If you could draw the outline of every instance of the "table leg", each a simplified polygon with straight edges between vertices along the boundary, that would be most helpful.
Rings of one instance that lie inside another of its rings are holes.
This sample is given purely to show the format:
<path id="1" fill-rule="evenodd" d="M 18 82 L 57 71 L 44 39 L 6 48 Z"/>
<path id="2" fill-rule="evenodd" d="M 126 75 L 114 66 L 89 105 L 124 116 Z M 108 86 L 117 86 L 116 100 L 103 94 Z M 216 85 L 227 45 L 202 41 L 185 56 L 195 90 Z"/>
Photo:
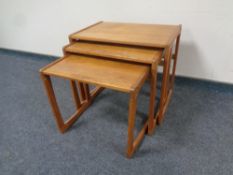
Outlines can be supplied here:
<path id="1" fill-rule="evenodd" d="M 88 100 L 86 101 L 90 100 L 90 92 L 89 85 L 86 83 L 78 82 L 78 86 L 80 91 L 81 96 L 81 100 L 82 102 L 86 100 Z"/>
<path id="2" fill-rule="evenodd" d="M 74 101 L 76 105 L 76 109 L 78 110 L 81 106 L 80 97 L 79 99 L 78 90 L 76 84 L 77 83 L 73 80 L 70 80 L 71 87 L 74 100 Z"/>
<path id="3" fill-rule="evenodd" d="M 81 99 L 82 102 L 85 101 L 86 97 L 85 99 L 85 90 L 84 83 L 80 82 L 78 82 L 78 87 L 80 91 Z"/>
<path id="4" fill-rule="evenodd" d="M 49 76 L 47 75 L 41 74 L 41 77 L 44 83 L 45 89 L 47 93 L 48 98 L 52 108 L 57 126 L 61 133 L 65 132 L 64 131 L 64 122 L 61 115 L 56 99 L 55 94 L 53 89 L 51 80 Z"/>
<path id="5" fill-rule="evenodd" d="M 129 159 L 132 155 L 134 151 L 134 145 L 133 147 L 134 138 L 134 134 L 135 118 L 136 112 L 137 98 L 137 94 L 135 93 L 131 93 L 130 95 L 129 106 L 128 123 L 128 137 L 127 152 L 127 156 Z"/>
<path id="6" fill-rule="evenodd" d="M 157 81 L 157 71 L 158 63 L 153 63 L 151 67 L 151 71 L 150 88 L 150 95 L 149 112 L 149 116 L 148 133 L 150 135 L 152 135 L 154 131 L 156 125 L 154 117 L 155 111 L 156 92 L 157 91 L 156 87 Z"/>
<path id="7" fill-rule="evenodd" d="M 159 125 L 162 121 L 164 117 L 164 114 L 166 110 L 172 94 L 174 85 L 175 75 L 177 59 L 178 55 L 180 39 L 180 35 L 179 35 L 176 40 L 175 50 L 173 66 L 171 76 L 170 73 L 170 67 L 172 51 L 172 48 L 167 48 L 165 52 L 164 64 L 163 77 L 162 82 L 161 95 L 159 107 L 159 110 L 156 117 L 157 117 L 157 122 Z"/>
<path id="8" fill-rule="evenodd" d="M 179 35 L 176 40 L 175 53 L 174 57 L 174 61 L 172 71 L 171 84 L 170 82 L 171 86 L 171 89 L 173 89 L 174 85 L 175 78 L 176 66 L 179 49 L 180 37 L 180 35 Z"/>
<path id="9" fill-rule="evenodd" d="M 164 62 L 163 75 L 162 80 L 161 93 L 158 112 L 156 115 L 158 125 L 159 124 L 162 122 L 164 113 L 164 109 L 165 105 L 168 95 L 167 90 L 168 92 L 169 82 L 170 68 L 170 67 L 172 48 L 169 47 L 165 49 L 165 55 Z"/>
<path id="10" fill-rule="evenodd" d="M 84 85 L 85 98 L 88 102 L 90 99 L 90 91 L 89 86 L 86 82 Z"/>
<path id="11" fill-rule="evenodd" d="M 73 125 L 74 123 L 81 115 L 91 104 L 95 98 L 99 93 L 103 91 L 104 88 L 100 87 L 97 87 L 89 94 L 90 100 L 86 100 L 82 103 L 80 104 L 79 98 L 77 90 L 76 85 L 73 80 L 70 80 L 73 94 L 77 109 L 74 114 L 69 117 L 64 123 L 64 121 L 61 114 L 55 95 L 52 85 L 52 83 L 49 75 L 48 75 L 41 73 L 41 79 L 43 80 L 46 92 L 52 109 L 57 126 L 60 132 L 63 133 Z"/>

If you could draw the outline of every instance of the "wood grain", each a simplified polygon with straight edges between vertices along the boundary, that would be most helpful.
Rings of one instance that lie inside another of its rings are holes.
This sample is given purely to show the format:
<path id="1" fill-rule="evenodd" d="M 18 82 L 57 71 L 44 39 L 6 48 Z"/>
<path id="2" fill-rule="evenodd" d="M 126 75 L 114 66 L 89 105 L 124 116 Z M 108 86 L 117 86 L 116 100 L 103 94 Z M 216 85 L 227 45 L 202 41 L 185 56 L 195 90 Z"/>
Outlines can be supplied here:
<path id="1" fill-rule="evenodd" d="M 175 39 L 179 34 L 181 30 L 181 25 L 172 25 L 150 24 L 146 24 L 126 23 L 106 22 L 102 22 L 91 27 L 76 33 L 70 36 L 71 39 L 93 41 L 105 42 L 110 43 L 115 43 L 133 45 L 153 47 L 157 47 L 164 48 L 169 46 Z"/>
<path id="2" fill-rule="evenodd" d="M 121 91 L 126 92 L 130 92 L 141 86 L 149 72 L 149 67 L 145 65 L 140 65 L 123 62 L 100 59 L 97 59 L 92 57 L 77 55 L 70 55 L 57 62 L 50 67 L 43 69 L 43 73 L 48 75 L 52 75 L 79 81 L 86 83 L 89 83 Z"/>
<path id="3" fill-rule="evenodd" d="M 72 53 L 76 53 L 88 55 L 104 57 L 117 59 L 118 60 L 125 60 L 134 62 L 150 64 L 157 61 L 159 59 L 161 59 L 163 51 L 162 49 L 147 48 L 143 47 L 132 46 L 128 46 L 116 44 L 112 44 L 100 43 L 92 42 L 78 41 L 65 47 L 65 52 Z"/>

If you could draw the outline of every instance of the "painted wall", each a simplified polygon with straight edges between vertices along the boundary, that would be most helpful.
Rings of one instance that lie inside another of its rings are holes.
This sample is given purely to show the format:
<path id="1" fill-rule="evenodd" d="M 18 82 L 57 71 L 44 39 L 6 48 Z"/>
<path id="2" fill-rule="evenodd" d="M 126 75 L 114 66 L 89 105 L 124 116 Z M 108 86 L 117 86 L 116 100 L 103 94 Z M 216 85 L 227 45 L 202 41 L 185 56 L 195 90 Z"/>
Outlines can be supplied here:
<path id="1" fill-rule="evenodd" d="M 158 0 L 101 0 L 95 1 L 87 0 L 83 1 L 79 0 L 42 0 L 38 1 L 28 0 L 0 0 L 0 47 L 45 54 L 58 55 L 62 55 L 62 46 L 68 43 L 67 35 L 97 21 L 103 20 L 110 21 L 136 22 L 145 23 L 154 23 L 183 24 L 180 53 L 177 70 L 177 74 L 187 76 L 224 82 L 233 83 L 233 0 L 227 0 Z"/>

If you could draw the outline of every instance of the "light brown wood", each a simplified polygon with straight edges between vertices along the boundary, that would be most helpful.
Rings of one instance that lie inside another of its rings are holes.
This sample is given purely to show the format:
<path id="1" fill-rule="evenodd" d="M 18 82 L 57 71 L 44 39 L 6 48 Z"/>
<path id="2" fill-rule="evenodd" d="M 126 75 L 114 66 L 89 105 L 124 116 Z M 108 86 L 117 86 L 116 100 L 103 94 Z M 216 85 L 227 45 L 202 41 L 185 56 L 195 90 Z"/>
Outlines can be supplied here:
<path id="1" fill-rule="evenodd" d="M 129 106 L 128 123 L 128 138 L 127 151 L 127 155 L 129 159 L 132 155 L 134 150 L 133 142 L 134 144 L 134 133 L 135 117 L 136 113 L 137 99 L 137 94 L 133 93 L 130 94 Z"/>
<path id="2" fill-rule="evenodd" d="M 65 47 L 64 49 L 66 53 L 75 53 L 102 57 L 113 58 L 119 60 L 125 60 L 135 62 L 151 64 L 157 60 L 161 59 L 162 53 L 163 53 L 163 49 L 159 49 L 149 48 L 134 46 L 128 46 L 116 44 L 90 42 L 82 41 L 78 41 Z"/>
<path id="3" fill-rule="evenodd" d="M 179 35 L 180 31 L 180 25 L 172 25 L 150 24 L 144 24 L 126 23 L 106 22 L 102 22 L 93 26 L 81 31 L 71 35 L 70 36 L 71 39 L 82 40 L 92 41 L 96 41 L 110 43 L 115 43 L 133 45 L 141 46 L 156 47 L 164 48 L 169 46 L 175 39 Z"/>
<path id="4" fill-rule="evenodd" d="M 57 126 L 60 132 L 63 133 L 73 125 L 73 124 L 88 107 L 92 102 L 95 97 L 104 89 L 102 88 L 98 88 L 91 92 L 91 100 L 83 102 L 78 108 L 75 113 L 71 116 L 70 116 L 68 120 L 64 122 L 60 111 L 53 88 L 51 80 L 49 75 L 46 75 L 41 72 L 41 78 L 44 83 L 45 90 L 47 94 L 54 116 Z"/>
<path id="5" fill-rule="evenodd" d="M 78 109 L 81 107 L 81 104 L 79 96 L 77 87 L 75 81 L 71 80 L 70 83 L 71 87 L 74 100 L 77 110 Z"/>
<path id="6" fill-rule="evenodd" d="M 84 84 L 84 88 L 85 98 L 88 102 L 90 99 L 90 95 L 89 90 L 90 92 L 89 85 L 88 84 Z"/>
<path id="7" fill-rule="evenodd" d="M 141 87 L 149 73 L 149 67 L 144 65 L 139 65 L 131 64 L 123 62 L 118 62 L 107 60 L 102 60 L 90 57 L 86 57 L 75 55 L 67 55 L 64 59 L 60 59 L 46 68 L 41 69 L 41 76 L 43 81 L 45 85 L 45 89 L 47 93 L 59 130 L 63 133 L 80 117 L 81 113 L 85 111 L 90 105 L 94 98 L 99 92 L 94 90 L 94 94 L 89 94 L 89 87 L 86 85 L 94 82 L 99 82 L 97 83 L 93 83 L 102 86 L 111 87 L 118 90 L 130 93 L 129 107 L 128 122 L 128 133 L 127 156 L 130 158 L 139 145 L 145 134 L 149 120 L 146 121 L 143 127 L 136 138 L 134 140 L 134 130 L 136 109 L 137 99 L 137 95 Z M 68 120 L 64 122 L 61 115 L 55 96 L 50 78 L 51 75 L 70 79 L 73 96 L 77 107 L 76 111 Z M 77 88 L 76 84 L 74 80 L 81 81 L 80 85 L 83 86 L 85 99 L 82 103 L 80 102 Z M 103 79 L 103 75 L 98 73 L 100 70 L 96 68 L 101 67 L 101 71 L 112 76 Z M 126 84 L 125 80 L 128 82 L 127 86 L 124 85 Z M 82 81 L 87 83 L 83 85 Z M 84 71 L 79 71 L 83 69 Z"/>
<path id="8" fill-rule="evenodd" d="M 156 122 L 157 124 L 161 124 L 164 118 L 164 115 L 167 109 L 168 105 L 170 101 L 174 86 L 175 76 L 176 66 L 178 55 L 180 40 L 180 38 L 181 34 L 179 34 L 176 39 L 175 49 L 175 53 L 172 55 L 172 48 L 166 50 L 165 54 L 165 58 L 164 65 L 162 87 L 161 98 L 158 111 L 156 114 L 157 121 Z M 170 69 L 171 59 L 173 59 L 172 72 L 170 76 Z"/>
<path id="9" fill-rule="evenodd" d="M 78 82 L 78 85 L 81 92 L 81 99 L 82 101 L 87 100 L 84 98 L 87 98 L 85 97 L 89 95 L 85 93 L 88 93 L 86 92 L 87 90 L 83 88 L 87 88 L 89 86 L 84 84 L 86 83 L 82 83 Z M 80 32 L 84 30 L 88 30 L 87 29 L 99 24 L 100 23 L 102 23 L 102 21 L 100 21 L 96 23 L 86 27 L 76 32 L 73 32 L 75 33 L 69 35 L 69 40 L 70 44 L 74 43 L 77 41 L 73 39 L 72 40 L 71 36 L 76 33 Z M 68 46 L 64 46 L 63 48 L 63 52 L 64 56 L 68 55 L 69 53 L 65 51 L 65 48 Z"/>
<path id="10" fill-rule="evenodd" d="M 128 158 L 131 158 L 133 154 L 136 150 L 140 144 L 145 135 L 146 132 L 148 127 L 149 121 L 150 119 L 148 118 L 141 129 L 136 137 L 134 137 L 135 118 L 136 113 L 137 101 L 138 92 L 132 92 L 130 95 L 129 105 L 128 122 L 128 136 L 127 151 L 126 153 Z"/>
<path id="11" fill-rule="evenodd" d="M 83 102 L 75 112 L 75 113 L 68 118 L 69 119 L 64 122 L 64 121 L 60 112 L 59 107 L 57 103 L 56 97 L 54 92 L 51 80 L 49 75 L 46 75 L 41 72 L 41 77 L 44 83 L 45 90 L 47 94 L 54 116 L 57 126 L 60 132 L 63 133 L 67 131 L 67 129 L 69 129 L 80 116 L 91 104 L 94 99 L 103 89 L 104 88 L 97 88 L 92 91 L 90 96 L 90 100 L 88 102 L 87 100 Z"/>
<path id="12" fill-rule="evenodd" d="M 56 123 L 58 128 L 61 133 L 64 133 L 65 129 L 64 128 L 64 122 L 62 118 L 61 113 L 59 109 L 59 107 L 56 100 L 54 91 L 52 85 L 52 83 L 50 77 L 41 73 L 41 78 L 44 83 L 44 86 L 50 103 L 55 119 Z"/>
<path id="13" fill-rule="evenodd" d="M 171 89 L 173 89 L 174 85 L 175 78 L 176 66 L 178 56 L 179 48 L 180 38 L 181 34 L 177 37 L 176 42 L 175 49 L 175 53 L 172 57 L 174 60 L 172 71 L 172 75 L 170 76 L 172 76 L 171 81 Z"/>
<path id="14" fill-rule="evenodd" d="M 78 88 L 81 95 L 81 101 L 85 101 L 85 96 L 84 83 L 78 82 Z"/>
<path id="15" fill-rule="evenodd" d="M 129 92 L 133 91 L 137 88 L 139 83 L 141 85 L 147 76 L 149 71 L 149 67 L 144 65 L 140 65 L 132 64 L 124 62 L 116 62 L 109 60 L 97 59 L 90 57 L 86 56 L 74 55 L 69 55 L 52 66 L 45 69 L 43 69 L 43 73 L 50 75 L 58 76 L 87 83 L 91 83 L 95 85 L 100 85 L 100 86 L 109 88 L 125 92 Z"/>
<path id="16" fill-rule="evenodd" d="M 157 71 L 158 63 L 160 62 L 156 62 L 151 65 L 151 70 L 150 87 L 150 95 L 149 112 L 149 117 L 148 130 L 148 134 L 151 135 L 153 134 L 155 127 L 154 117 L 155 115 L 155 105 L 156 93 L 157 89 L 156 91 L 157 79 Z"/>
<path id="17" fill-rule="evenodd" d="M 166 48 L 171 48 L 176 39 L 176 48 L 173 66 L 172 70 L 172 74 L 170 77 L 170 69 L 171 61 L 170 57 L 166 56 L 164 60 L 160 62 L 163 67 L 163 80 L 161 89 L 162 93 L 160 100 L 160 104 L 159 108 L 160 114 L 156 114 L 155 116 L 160 116 L 157 123 L 161 123 L 164 114 L 160 111 L 166 111 L 167 106 L 168 95 L 172 90 L 174 83 L 176 66 L 181 30 L 181 25 L 172 25 L 150 24 L 144 24 L 126 23 L 104 22 L 100 22 L 88 28 L 70 35 L 70 39 L 75 43 L 75 40 L 79 42 L 82 41 L 101 42 L 109 44 L 110 48 L 110 43 L 119 44 L 125 44 L 127 48 L 128 45 L 135 46 L 143 46 L 147 47 L 156 49 L 160 48 L 164 49 L 164 55 L 167 55 L 169 50 Z M 107 53 L 99 53 L 111 58 L 115 54 Z M 129 61 L 128 57 L 121 56 L 122 59 Z M 131 59 L 130 61 L 134 62 L 138 62 L 137 60 Z M 169 54 L 173 54 L 170 51 Z M 149 63 L 146 60 L 145 63 Z M 150 95 L 153 95 L 152 91 Z"/>
<path id="18" fill-rule="evenodd" d="M 46 91 L 59 129 L 62 133 L 69 128 L 90 105 L 94 99 L 103 89 L 103 87 L 125 92 L 130 93 L 128 121 L 128 134 L 127 157 L 131 157 L 144 137 L 147 130 L 149 134 L 152 134 L 157 123 L 161 123 L 162 120 L 172 95 L 174 83 L 176 65 L 180 38 L 181 26 L 170 25 L 119 23 L 103 22 L 99 22 L 80 31 L 70 35 L 70 45 L 64 47 L 64 53 L 65 57 L 60 59 L 41 69 L 41 76 L 44 82 Z M 77 110 L 68 120 L 64 122 L 61 115 L 52 86 L 50 78 L 51 75 L 69 79 L 71 84 L 72 93 Z M 136 109 L 137 97 L 141 87 L 149 73 L 151 77 L 150 82 L 150 97 L 149 114 L 147 119 L 137 137 L 134 139 L 134 130 Z M 162 61 L 160 60 L 164 51 L 163 78 L 161 96 L 158 113 L 154 115 L 155 100 L 156 94 L 157 68 L 158 63 Z M 176 45 L 173 64 L 171 64 L 172 47 L 174 42 L 176 38 Z M 98 86 L 95 90 L 90 93 L 88 84 L 93 84 Z M 173 65 L 171 73 L 170 69 L 170 65 Z M 78 82 L 78 89 L 76 86 L 76 79 Z M 80 93 L 81 101 L 79 98 Z"/>
<path id="19" fill-rule="evenodd" d="M 96 25 L 97 25 L 103 22 L 104 21 L 100 21 L 98 22 L 97 22 L 84 28 L 82 28 L 82 29 L 75 32 L 69 35 L 69 39 L 70 43 L 76 42 L 74 41 L 76 40 L 74 40 L 70 37 L 79 32 L 81 32 L 95 26 Z M 64 51 L 64 48 L 63 49 Z"/>
<path id="20" fill-rule="evenodd" d="M 169 88 L 169 77 L 170 65 L 172 52 L 172 48 L 168 47 L 167 49 L 166 47 L 164 62 L 163 73 L 162 82 L 161 95 L 159 105 L 158 117 L 157 122 L 158 120 L 158 124 L 160 124 L 163 118 L 164 113 L 161 111 L 164 111 L 164 107 L 166 107 L 165 104 L 166 103 L 168 94 L 170 89 Z"/>

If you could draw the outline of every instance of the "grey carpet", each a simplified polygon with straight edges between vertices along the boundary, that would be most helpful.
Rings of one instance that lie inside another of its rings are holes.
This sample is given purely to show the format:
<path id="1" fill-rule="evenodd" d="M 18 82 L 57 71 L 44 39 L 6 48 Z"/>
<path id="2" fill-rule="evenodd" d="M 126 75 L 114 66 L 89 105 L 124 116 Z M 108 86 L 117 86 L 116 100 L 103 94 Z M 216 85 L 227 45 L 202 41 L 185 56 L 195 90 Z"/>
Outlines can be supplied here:
<path id="1" fill-rule="evenodd" d="M 182 174 L 186 175 L 215 174 L 227 175 L 233 174 L 233 86 L 207 82 L 177 77 L 175 85 L 175 90 L 163 124 L 156 129 L 156 133 L 152 137 L 146 136 L 142 144 L 132 159 L 125 158 L 124 153 L 126 144 L 127 128 L 128 95 L 110 90 L 105 90 L 67 133 L 61 135 L 57 130 L 50 107 L 41 82 L 38 71 L 41 67 L 52 61 L 54 57 L 14 52 L 1 49 L 0 54 L 0 175 L 37 175 L 41 174 L 45 175 L 98 174 L 148 174 L 171 175 Z M 55 79 L 56 91 L 63 115 L 67 116 L 75 110 L 73 105 L 68 82 L 60 79 Z M 143 88 L 138 102 L 137 129 L 148 111 L 148 97 L 149 89 L 147 83 Z"/>

